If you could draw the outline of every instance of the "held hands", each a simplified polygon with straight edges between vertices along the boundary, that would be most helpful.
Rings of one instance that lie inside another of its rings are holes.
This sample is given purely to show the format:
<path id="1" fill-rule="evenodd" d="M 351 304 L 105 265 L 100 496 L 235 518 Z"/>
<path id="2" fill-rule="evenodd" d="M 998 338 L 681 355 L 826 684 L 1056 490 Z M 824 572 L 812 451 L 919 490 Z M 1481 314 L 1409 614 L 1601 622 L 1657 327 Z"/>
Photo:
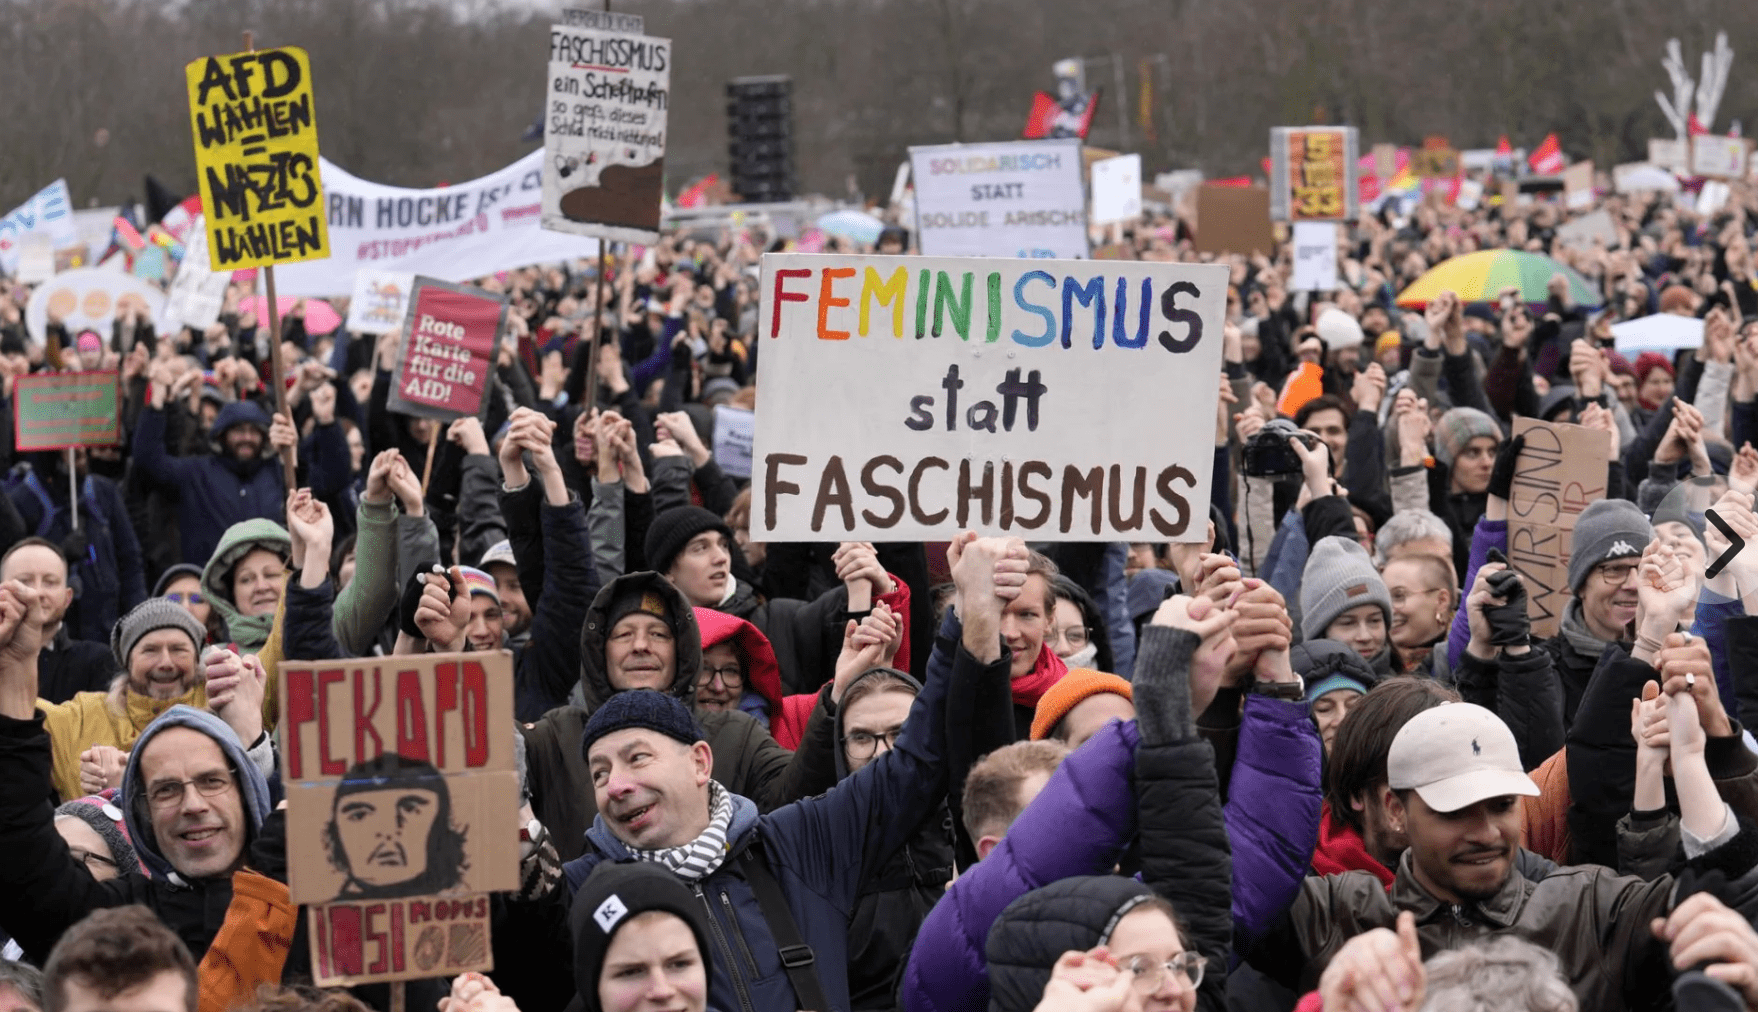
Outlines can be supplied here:
<path id="1" fill-rule="evenodd" d="M 1743 998 L 1748 1009 L 1758 1009 L 1758 933 L 1742 915 L 1730 909 L 1711 892 L 1696 892 L 1687 897 L 1665 918 L 1654 918 L 1650 928 L 1656 938 L 1669 944 L 1674 968 L 1682 971 L 1705 964 L 1704 975 L 1734 988 Z"/>
<path id="2" fill-rule="evenodd" d="M 1326 1012 L 1414 1012 L 1422 1006 L 1425 996 L 1426 976 L 1413 914 L 1405 910 L 1398 915 L 1396 932 L 1380 927 L 1351 938 L 1331 961 L 1320 978 L 1319 989 Z"/>
<path id="3" fill-rule="evenodd" d="M 1366 369 L 1356 373 L 1353 384 L 1352 395 L 1360 411 L 1377 412 L 1387 385 L 1387 379 L 1383 367 L 1377 362 L 1371 362 Z"/>
<path id="4" fill-rule="evenodd" d="M 111 746 L 95 745 L 80 754 L 79 760 L 80 789 L 87 795 L 96 794 L 111 788 L 120 788 L 129 754 Z"/>
<path id="5" fill-rule="evenodd" d="M 1638 574 L 1637 659 L 1648 660 L 1639 654 L 1645 649 L 1657 650 L 1662 640 L 1677 629 L 1685 613 L 1695 601 L 1698 593 L 1700 573 L 1695 573 L 1689 559 L 1675 553 L 1670 546 L 1657 540 L 1650 543 L 1642 555 Z"/>
<path id="6" fill-rule="evenodd" d="M 850 612 L 866 611 L 876 599 L 894 590 L 893 580 L 877 560 L 876 550 L 870 542 L 843 542 L 834 552 L 831 560 L 839 580 L 848 587 Z"/>
<path id="7" fill-rule="evenodd" d="M 1651 663 L 1659 673 L 1661 690 L 1668 695 L 1689 695 L 1693 699 L 1699 724 L 1706 735 L 1716 737 L 1729 737 L 1734 733 L 1732 724 L 1720 702 L 1718 688 L 1712 669 L 1710 648 L 1704 638 L 1681 633 L 1672 633 L 1666 637 L 1662 648 Z"/>
<path id="8" fill-rule="evenodd" d="M 1191 712 L 1193 716 L 1203 713 L 1212 701 L 1237 647 L 1232 630 L 1240 613 L 1222 607 L 1205 597 L 1174 595 L 1162 603 L 1151 620 L 1151 624 L 1181 629 L 1195 634 L 1201 641 L 1191 660 L 1190 675 Z"/>
<path id="9" fill-rule="evenodd" d="M 1406 388 L 1398 393 L 1394 403 L 1393 412 L 1396 423 L 1401 466 L 1408 467 L 1423 463 L 1428 454 L 1428 441 L 1432 428 L 1427 399 L 1418 398 L 1413 390 Z"/>
<path id="10" fill-rule="evenodd" d="M 1464 331 L 1463 305 L 1456 293 L 1449 290 L 1441 292 L 1425 309 L 1424 316 L 1430 334 L 1425 343 L 1432 350 L 1438 349 L 1444 342 L 1446 354 L 1453 355 L 1464 354 L 1467 348 Z"/>
<path id="11" fill-rule="evenodd" d="M 1123 1012 L 1140 1004 L 1131 1000 L 1134 975 L 1121 969 L 1104 945 L 1086 952 L 1068 951 L 1057 960 L 1040 1002 L 1033 1012 Z"/>
<path id="12" fill-rule="evenodd" d="M 710 451 L 704 446 L 688 414 L 681 411 L 658 414 L 655 420 L 656 433 L 661 441 L 670 440 L 691 457 L 697 467 L 705 464 L 711 457 Z"/>
<path id="13" fill-rule="evenodd" d="M 225 647 L 209 647 L 203 654 L 208 708 L 232 728 L 247 749 L 263 734 L 262 711 L 267 673 L 255 655 L 240 656 Z"/>
<path id="14" fill-rule="evenodd" d="M 405 514 L 412 517 L 421 517 L 424 511 L 424 500 L 419 477 L 397 450 L 390 450 L 391 460 L 386 478 L 389 488 L 402 505 Z"/>
<path id="15" fill-rule="evenodd" d="M 457 445 L 468 455 L 488 456 L 491 452 L 489 444 L 479 419 L 474 416 L 466 416 L 453 421 L 447 429 L 446 437 L 448 441 Z"/>
<path id="16" fill-rule="evenodd" d="M 1713 506 L 1716 516 L 1733 530 L 1735 534 L 1748 544 L 1758 541 L 1758 517 L 1753 514 L 1754 496 L 1748 492 L 1732 487 Z M 1737 589 L 1742 593 L 1755 588 L 1753 577 L 1758 576 L 1758 561 L 1752 554 L 1741 551 L 1734 556 L 1724 569 L 1735 577 Z M 1720 558 L 1732 545 L 1714 522 L 1704 524 L 1704 534 L 1708 557 L 1712 559 Z M 1741 453 L 1750 451 L 1749 445 Z"/>
<path id="17" fill-rule="evenodd" d="M 971 532 L 959 532 L 948 545 L 947 558 L 956 589 L 956 609 L 964 627 L 963 641 L 967 651 L 981 663 L 991 663 L 1000 658 L 1000 629 L 1002 612 L 1009 603 L 1019 597 L 1026 583 L 1030 552 L 1019 538 L 982 538 Z"/>
<path id="18" fill-rule="evenodd" d="M 1283 596 L 1271 585 L 1261 579 L 1250 578 L 1243 580 L 1242 589 L 1227 607 L 1239 616 L 1231 630 L 1237 649 L 1224 674 L 1227 685 L 1236 685 L 1248 678 L 1257 681 L 1293 681 L 1293 673 L 1288 657 L 1293 631 L 1292 621 L 1287 613 Z"/>
<path id="19" fill-rule="evenodd" d="M 316 589 L 327 578 L 334 533 L 333 518 L 327 505 L 313 495 L 309 489 L 300 489 L 291 497 L 287 509 L 288 528 L 292 539 L 294 564 L 301 571 L 301 585 L 307 589 Z"/>
<path id="20" fill-rule="evenodd" d="M 439 1000 L 438 1005 L 439 1012 L 520 1012 L 513 1000 L 500 993 L 494 983 L 480 973 L 468 972 L 454 978 L 450 995 Z"/>
<path id="21" fill-rule="evenodd" d="M 833 703 L 840 703 L 843 693 L 861 675 L 876 667 L 891 666 L 901 640 L 901 623 L 888 606 L 881 602 L 861 621 L 849 620 L 845 627 L 842 648 L 836 663 L 831 699 Z"/>
<path id="22" fill-rule="evenodd" d="M 1597 398 L 1601 394 L 1608 364 L 1603 354 L 1587 340 L 1576 340 L 1570 346 L 1569 369 L 1579 396 L 1585 399 Z"/>
<path id="23" fill-rule="evenodd" d="M 1593 403 L 1586 406 L 1579 415 L 1578 423 L 1586 428 L 1603 432 L 1607 441 L 1607 462 L 1615 462 L 1620 458 L 1621 440 L 1614 416 L 1611 411 L 1597 403 Z"/>

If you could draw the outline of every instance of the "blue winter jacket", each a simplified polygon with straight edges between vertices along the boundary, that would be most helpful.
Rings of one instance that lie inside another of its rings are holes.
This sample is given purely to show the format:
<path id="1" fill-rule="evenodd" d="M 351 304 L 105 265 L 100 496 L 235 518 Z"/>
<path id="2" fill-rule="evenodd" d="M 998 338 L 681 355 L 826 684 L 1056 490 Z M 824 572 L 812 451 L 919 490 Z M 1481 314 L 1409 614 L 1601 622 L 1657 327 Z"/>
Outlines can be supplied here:
<path id="1" fill-rule="evenodd" d="M 215 453 L 185 457 L 171 457 L 166 448 L 164 411 L 147 406 L 141 411 L 134 439 L 134 459 L 149 477 L 178 494 L 182 561 L 199 566 L 208 562 L 225 530 L 239 521 L 261 518 L 282 522 L 286 495 L 281 469 L 266 441 L 270 418 L 252 401 L 233 401 L 223 408 L 209 431 L 217 442 L 226 429 L 238 424 L 255 424 L 264 431 L 263 455 L 245 463 Z"/>
<path id="2" fill-rule="evenodd" d="M 79 524 L 88 545 L 83 557 L 69 560 L 77 591 L 75 607 L 68 614 L 68 632 L 73 638 L 106 644 L 117 619 L 147 597 L 141 549 L 122 497 L 113 480 L 89 474 L 82 483 L 79 507 Z M 72 530 L 65 479 L 44 481 L 39 472 L 31 471 L 9 494 L 29 532 L 62 545 Z"/>

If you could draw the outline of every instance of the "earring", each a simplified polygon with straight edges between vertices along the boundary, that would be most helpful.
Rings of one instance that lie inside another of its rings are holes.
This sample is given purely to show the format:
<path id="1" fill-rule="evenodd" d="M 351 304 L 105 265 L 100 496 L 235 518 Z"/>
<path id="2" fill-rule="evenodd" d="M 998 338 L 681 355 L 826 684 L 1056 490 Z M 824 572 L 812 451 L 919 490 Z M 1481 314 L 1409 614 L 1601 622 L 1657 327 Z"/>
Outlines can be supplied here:
<path id="1" fill-rule="evenodd" d="M 1443 613 L 1437 612 L 1435 619 L 1437 624 L 1443 623 L 1445 620 Z"/>

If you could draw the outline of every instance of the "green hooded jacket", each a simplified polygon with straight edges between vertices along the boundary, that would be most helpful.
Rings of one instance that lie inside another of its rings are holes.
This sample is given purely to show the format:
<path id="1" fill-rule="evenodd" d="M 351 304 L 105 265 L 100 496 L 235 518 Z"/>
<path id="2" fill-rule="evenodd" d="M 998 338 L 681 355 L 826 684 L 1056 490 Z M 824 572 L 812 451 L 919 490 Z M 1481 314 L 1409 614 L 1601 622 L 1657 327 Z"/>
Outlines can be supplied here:
<path id="1" fill-rule="evenodd" d="M 268 640 L 275 618 L 274 609 L 260 615 L 246 617 L 238 609 L 232 595 L 231 574 L 236 564 L 252 551 L 260 548 L 276 553 L 285 561 L 291 554 L 290 536 L 285 528 L 272 521 L 260 518 L 240 522 L 227 529 L 203 570 L 201 588 L 211 605 L 220 612 L 233 642 L 247 652 L 258 652 Z"/>

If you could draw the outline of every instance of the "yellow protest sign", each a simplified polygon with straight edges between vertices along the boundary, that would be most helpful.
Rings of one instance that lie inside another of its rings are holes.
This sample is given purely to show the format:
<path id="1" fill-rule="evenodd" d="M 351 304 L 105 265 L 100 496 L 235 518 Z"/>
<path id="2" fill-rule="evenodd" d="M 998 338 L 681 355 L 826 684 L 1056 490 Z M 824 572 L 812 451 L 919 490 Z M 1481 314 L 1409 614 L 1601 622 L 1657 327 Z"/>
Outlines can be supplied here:
<path id="1" fill-rule="evenodd" d="M 301 47 L 285 47 L 197 59 L 185 66 L 199 183 L 210 241 L 212 269 L 225 271 L 326 258 L 330 254 L 319 169 L 315 109 L 309 57 Z"/>

